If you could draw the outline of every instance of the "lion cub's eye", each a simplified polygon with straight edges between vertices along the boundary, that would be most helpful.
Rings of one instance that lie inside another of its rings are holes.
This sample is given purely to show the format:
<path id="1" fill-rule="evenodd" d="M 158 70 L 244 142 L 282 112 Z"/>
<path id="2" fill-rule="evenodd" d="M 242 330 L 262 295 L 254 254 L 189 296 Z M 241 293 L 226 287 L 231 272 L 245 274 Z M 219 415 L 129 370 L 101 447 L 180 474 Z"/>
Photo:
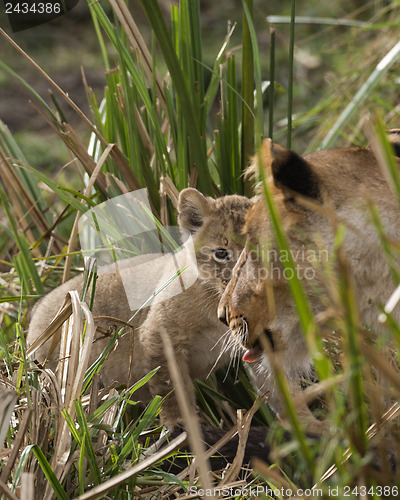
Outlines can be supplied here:
<path id="1" fill-rule="evenodd" d="M 229 254 L 228 250 L 223 248 L 219 248 L 219 249 L 214 250 L 213 254 L 216 260 L 229 260 Z"/>

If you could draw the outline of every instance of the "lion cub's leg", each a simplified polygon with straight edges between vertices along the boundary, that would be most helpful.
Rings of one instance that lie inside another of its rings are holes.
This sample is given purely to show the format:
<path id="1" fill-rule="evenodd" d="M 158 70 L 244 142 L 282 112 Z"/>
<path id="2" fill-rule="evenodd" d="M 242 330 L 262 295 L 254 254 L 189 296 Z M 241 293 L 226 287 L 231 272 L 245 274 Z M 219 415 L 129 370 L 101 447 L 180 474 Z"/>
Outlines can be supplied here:
<path id="1" fill-rule="evenodd" d="M 145 367 L 148 372 L 159 366 L 158 372 L 149 380 L 150 390 L 153 396 L 159 395 L 165 399 L 160 417 L 162 424 L 171 429 L 177 425 L 182 424 L 182 416 L 168 366 L 168 360 L 164 350 L 164 346 L 160 330 L 145 323 L 140 330 L 139 337 L 143 353 Z M 189 407 L 194 412 L 196 408 L 195 393 L 190 372 L 189 359 L 190 361 L 190 352 L 188 346 L 169 335 L 175 355 L 175 359 Z"/>
<path id="2" fill-rule="evenodd" d="M 297 415 L 306 432 L 310 434 L 319 435 L 325 430 L 326 426 L 325 422 L 317 419 L 312 412 L 304 400 L 303 392 L 300 385 L 300 380 L 297 378 L 288 380 L 288 384 L 293 404 L 294 404 Z M 284 425 L 288 420 L 286 412 L 283 408 L 278 414 L 278 417 Z M 282 396 L 280 396 L 281 400 Z"/>

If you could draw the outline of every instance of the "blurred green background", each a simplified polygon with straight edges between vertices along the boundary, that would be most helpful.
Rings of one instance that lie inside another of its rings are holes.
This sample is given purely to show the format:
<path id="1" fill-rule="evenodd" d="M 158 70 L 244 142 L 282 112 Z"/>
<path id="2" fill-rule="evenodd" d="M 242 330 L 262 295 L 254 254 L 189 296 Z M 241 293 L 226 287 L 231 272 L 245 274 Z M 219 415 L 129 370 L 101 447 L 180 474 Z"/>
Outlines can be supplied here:
<path id="1" fill-rule="evenodd" d="M 353 95 L 383 55 L 390 49 L 398 34 L 396 24 L 399 14 L 399 1 L 384 1 L 336 0 L 329 2 L 311 0 L 296 3 L 296 17 L 305 18 L 296 24 L 294 63 L 294 117 L 293 148 L 301 152 L 314 149 L 342 110 L 344 105 Z M 103 61 L 87 4 L 81 0 L 72 11 L 52 22 L 12 35 L 14 40 L 56 81 L 86 113 L 89 109 L 82 81 L 82 68 L 89 84 L 100 98 L 106 83 Z M 8 126 L 31 163 L 46 170 L 58 170 L 68 161 L 69 156 L 49 127 L 28 102 L 29 94 L 22 86 L 0 69 L 0 118 Z M 270 28 L 276 29 L 276 95 L 274 105 L 275 141 L 285 143 L 288 81 L 290 0 L 272 1 L 254 0 L 254 20 L 260 49 L 263 81 L 269 79 Z M 211 65 L 230 26 L 237 23 L 230 47 L 240 53 L 242 17 L 242 2 L 238 0 L 226 0 L 219 2 L 201 0 L 200 5 L 201 11 L 204 61 Z M 9 44 L 1 39 L 0 58 L 29 83 L 45 98 L 49 86 Z M 378 102 L 383 111 L 390 106 L 392 111 L 398 105 L 398 75 L 396 68 L 381 84 L 378 94 L 371 98 Z M 144 36 L 150 38 L 150 30 L 139 1 L 129 1 L 128 5 Z M 349 142 L 361 141 L 356 126 L 345 132 Z M 168 21 L 171 1 L 163 0 L 160 4 Z M 3 14 L 0 25 L 11 34 L 8 21 Z M 268 113 L 268 93 L 264 95 L 265 113 Z M 107 12 L 107 2 L 101 1 L 103 6 Z"/>

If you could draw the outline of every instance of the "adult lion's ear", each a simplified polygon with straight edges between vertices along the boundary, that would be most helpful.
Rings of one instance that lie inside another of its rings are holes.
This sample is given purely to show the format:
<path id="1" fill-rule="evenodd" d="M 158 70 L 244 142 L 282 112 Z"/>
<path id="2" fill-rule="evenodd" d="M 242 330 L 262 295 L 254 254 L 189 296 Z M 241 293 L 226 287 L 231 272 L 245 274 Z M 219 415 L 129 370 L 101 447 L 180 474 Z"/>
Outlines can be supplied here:
<path id="1" fill-rule="evenodd" d="M 186 188 L 180 192 L 178 203 L 178 222 L 180 226 L 188 230 L 192 234 L 197 232 L 211 212 L 211 206 L 213 202 L 212 198 L 207 197 L 194 188 Z"/>
<path id="2" fill-rule="evenodd" d="M 394 149 L 394 153 L 396 157 L 400 157 L 400 129 L 392 129 L 388 131 L 388 138 Z"/>
<path id="3" fill-rule="evenodd" d="M 271 172 L 275 186 L 282 191 L 287 201 L 294 201 L 296 194 L 315 200 L 321 201 L 320 181 L 317 175 L 314 171 L 311 164 L 298 154 L 292 151 L 275 144 L 269 139 L 265 139 L 262 144 L 261 157 L 265 168 Z"/>

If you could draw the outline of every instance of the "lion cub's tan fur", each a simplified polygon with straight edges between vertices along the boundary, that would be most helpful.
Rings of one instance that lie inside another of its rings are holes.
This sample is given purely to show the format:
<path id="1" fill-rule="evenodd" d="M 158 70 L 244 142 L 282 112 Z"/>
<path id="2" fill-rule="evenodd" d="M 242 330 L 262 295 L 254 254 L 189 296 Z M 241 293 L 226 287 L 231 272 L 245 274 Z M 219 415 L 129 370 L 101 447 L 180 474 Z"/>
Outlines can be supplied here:
<path id="1" fill-rule="evenodd" d="M 121 337 L 115 350 L 110 353 L 100 372 L 102 383 L 107 386 L 114 380 L 121 384 L 130 384 L 143 376 L 155 367 L 160 366 L 159 372 L 150 380 L 150 388 L 153 395 L 167 396 L 174 388 L 171 384 L 160 334 L 161 327 L 168 333 L 173 346 L 190 403 L 194 409 L 195 403 L 192 379 L 207 376 L 214 365 L 220 366 L 229 360 L 229 352 L 221 352 L 223 342 L 219 342 L 228 329 L 218 320 L 217 313 L 218 302 L 225 288 L 237 259 L 243 247 L 240 236 L 246 212 L 252 203 L 248 198 L 235 195 L 222 197 L 216 200 L 204 196 L 195 189 L 187 188 L 180 193 L 178 207 L 180 227 L 190 232 L 194 243 L 199 276 L 196 282 L 184 292 L 140 312 L 133 322 L 132 333 Z M 93 311 L 97 326 L 96 340 L 93 345 L 90 362 L 95 360 L 109 341 L 109 337 L 103 334 L 112 328 L 121 328 L 121 324 L 103 318 L 107 316 L 126 322 L 133 316 L 119 274 L 103 273 L 98 275 Z M 81 291 L 83 283 L 82 276 L 77 276 L 49 293 L 35 306 L 29 328 L 28 343 L 32 344 L 50 322 L 62 304 L 67 292 L 75 289 Z M 180 420 L 180 412 L 172 393 L 166 400 L 161 414 L 163 423 L 171 427 Z M 37 351 L 37 358 L 41 363 L 46 359 L 49 342 Z M 120 267 L 129 269 L 130 259 L 119 263 Z M 54 354 L 49 364 L 54 369 L 56 360 Z M 139 395 L 146 400 L 150 395 L 143 392 Z"/>
<path id="2" fill-rule="evenodd" d="M 374 204 L 377 210 L 387 237 L 392 242 L 400 243 L 400 213 L 397 199 L 371 149 L 355 148 L 319 151 L 302 157 L 265 139 L 261 152 L 266 175 L 271 180 L 271 191 L 281 218 L 298 275 L 304 286 L 314 313 L 320 313 L 333 308 L 340 312 L 334 281 L 329 282 L 322 270 L 328 267 L 328 260 L 332 255 L 338 224 L 343 223 L 346 227 L 343 249 L 349 272 L 353 279 L 361 322 L 379 331 L 379 305 L 384 305 L 394 290 L 395 285 L 377 229 L 372 222 L 368 203 Z M 269 391 L 269 402 L 278 415 L 283 409 L 283 403 L 275 382 L 273 364 L 284 372 L 293 395 L 300 393 L 300 375 L 310 370 L 311 360 L 299 322 L 299 318 L 284 271 L 284 267 L 264 199 L 262 197 L 249 211 L 246 219 L 245 232 L 248 240 L 219 305 L 219 315 L 231 328 L 239 343 L 248 350 L 248 359 L 256 360 L 252 365 L 258 373 L 255 384 Z M 311 421 L 311 428 L 319 428 L 304 404 L 299 409 L 300 416 Z M 267 340 L 263 344 L 268 352 L 261 355 L 259 338 L 263 336 Z M 389 137 L 396 149 L 399 135 L 394 131 Z M 393 312 L 395 319 L 400 320 L 400 305 Z M 312 251 L 315 259 L 309 259 Z"/>

